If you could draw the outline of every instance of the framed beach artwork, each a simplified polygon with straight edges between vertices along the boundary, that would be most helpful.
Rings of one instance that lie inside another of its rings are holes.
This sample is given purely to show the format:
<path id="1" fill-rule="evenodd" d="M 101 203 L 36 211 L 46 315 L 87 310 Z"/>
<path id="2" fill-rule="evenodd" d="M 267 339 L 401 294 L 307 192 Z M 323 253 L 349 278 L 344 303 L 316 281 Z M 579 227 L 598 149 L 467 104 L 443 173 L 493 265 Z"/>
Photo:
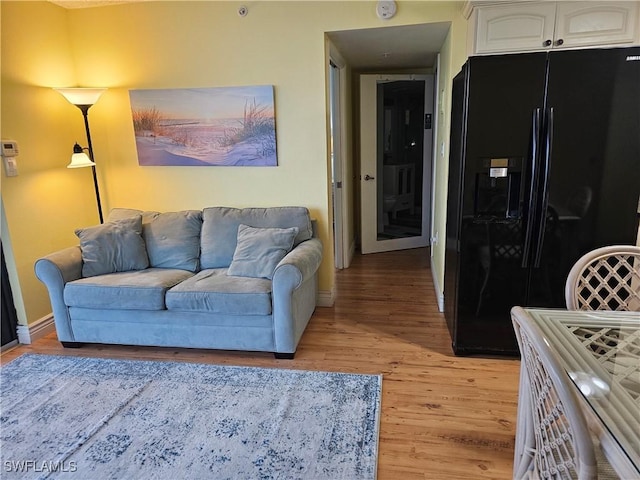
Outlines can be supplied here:
<path id="1" fill-rule="evenodd" d="M 258 86 L 174 89 L 138 89 L 129 91 L 139 165 L 144 166 L 277 166 L 274 100 L 274 89 L 272 85 Z"/>

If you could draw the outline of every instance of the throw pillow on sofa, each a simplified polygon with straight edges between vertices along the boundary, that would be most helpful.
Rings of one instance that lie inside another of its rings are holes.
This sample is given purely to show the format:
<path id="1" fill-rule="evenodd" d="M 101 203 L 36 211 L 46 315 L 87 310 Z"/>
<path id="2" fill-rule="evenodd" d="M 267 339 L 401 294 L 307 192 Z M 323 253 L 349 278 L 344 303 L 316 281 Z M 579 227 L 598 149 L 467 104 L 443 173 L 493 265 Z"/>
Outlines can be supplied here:
<path id="1" fill-rule="evenodd" d="M 298 227 L 284 228 L 256 228 L 242 224 L 238 227 L 237 244 L 232 260 L 226 275 L 258 278 L 262 277 L 272 279 L 276 266 L 293 247 L 295 238 L 299 231 Z"/>
<path id="2" fill-rule="evenodd" d="M 306 207 L 287 206 L 283 207 L 255 208 L 207 207 L 202 212 L 201 254 L 200 259 L 202 269 L 227 268 L 232 261 L 236 246 L 238 227 L 242 224 L 258 228 L 288 228 L 297 227 L 299 231 L 294 241 L 294 246 L 313 237 L 313 230 L 309 212 Z"/>
<path id="3" fill-rule="evenodd" d="M 139 210 L 123 208 L 113 208 L 108 216 L 110 221 L 142 214 L 143 231 L 142 235 L 146 245 L 150 267 L 180 269 L 195 272 L 200 268 L 200 236 L 202 225 L 202 211 L 188 210 L 176 212 L 163 212 L 147 211 L 143 212 Z"/>
<path id="4" fill-rule="evenodd" d="M 82 270 L 83 277 L 88 277 L 111 273 L 145 269 L 149 266 L 149 262 L 145 245 L 142 235 L 142 218 L 140 214 L 136 216 L 91 227 L 76 229 L 75 234 L 79 237 L 83 263 Z"/>
<path id="5" fill-rule="evenodd" d="M 200 245 L 200 236 L 202 224 L 202 215 L 200 211 L 186 210 L 187 211 L 161 213 L 155 212 L 145 212 L 143 219 L 143 234 L 148 252 L 150 265 L 154 267 L 180 269 L 195 272 L 199 269 Z"/>

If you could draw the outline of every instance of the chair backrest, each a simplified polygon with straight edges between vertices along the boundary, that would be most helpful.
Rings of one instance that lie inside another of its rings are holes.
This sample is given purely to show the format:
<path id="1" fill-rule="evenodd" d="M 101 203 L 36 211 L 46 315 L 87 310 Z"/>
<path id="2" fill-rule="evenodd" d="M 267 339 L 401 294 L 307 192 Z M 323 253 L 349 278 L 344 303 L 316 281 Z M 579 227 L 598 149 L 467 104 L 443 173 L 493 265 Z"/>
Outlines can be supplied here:
<path id="1" fill-rule="evenodd" d="M 520 262 L 522 257 L 522 248 L 523 240 L 522 229 L 520 220 L 515 221 L 504 222 L 497 222 L 488 224 L 489 232 L 489 243 L 492 259 L 499 260 L 515 261 Z"/>
<path id="2" fill-rule="evenodd" d="M 578 260 L 569 272 L 565 288 L 565 295 L 567 310 L 615 310 L 640 311 L 640 247 L 625 245 L 615 245 L 596 249 L 586 254 Z"/>
<path id="3" fill-rule="evenodd" d="M 518 432 L 518 438 L 531 444 L 516 446 L 516 456 L 525 454 L 528 458 L 514 458 L 514 478 L 523 478 L 526 470 L 529 478 L 552 479 L 577 479 L 582 480 L 598 478 L 596 458 L 593 443 L 585 420 L 567 374 L 554 354 L 543 340 L 542 334 L 522 308 L 514 307 L 511 312 L 512 319 L 521 354 L 521 375 L 527 375 L 520 380 L 520 388 L 528 390 L 519 394 L 529 396 L 525 398 L 526 412 L 519 409 L 518 420 L 518 429 L 523 428 L 534 432 Z"/>
<path id="4" fill-rule="evenodd" d="M 590 206 L 592 200 L 593 194 L 592 189 L 587 186 L 582 186 L 574 191 L 570 197 L 567 203 L 566 208 L 572 213 L 573 213 L 579 217 L 584 217 Z"/>

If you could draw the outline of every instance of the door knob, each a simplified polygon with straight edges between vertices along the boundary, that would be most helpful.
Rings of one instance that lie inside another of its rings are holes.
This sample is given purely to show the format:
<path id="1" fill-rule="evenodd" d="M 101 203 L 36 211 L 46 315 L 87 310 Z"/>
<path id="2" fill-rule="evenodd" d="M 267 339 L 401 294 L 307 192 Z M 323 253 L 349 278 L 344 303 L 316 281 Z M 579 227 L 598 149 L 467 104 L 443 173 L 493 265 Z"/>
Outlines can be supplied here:
<path id="1" fill-rule="evenodd" d="M 547 47 L 552 45 L 552 41 L 549 39 L 548 39 L 543 42 L 543 46 L 547 46 Z"/>
<path id="2" fill-rule="evenodd" d="M 367 174 L 366 174 L 364 178 L 365 181 L 373 180 L 376 178 L 371 176 Z"/>

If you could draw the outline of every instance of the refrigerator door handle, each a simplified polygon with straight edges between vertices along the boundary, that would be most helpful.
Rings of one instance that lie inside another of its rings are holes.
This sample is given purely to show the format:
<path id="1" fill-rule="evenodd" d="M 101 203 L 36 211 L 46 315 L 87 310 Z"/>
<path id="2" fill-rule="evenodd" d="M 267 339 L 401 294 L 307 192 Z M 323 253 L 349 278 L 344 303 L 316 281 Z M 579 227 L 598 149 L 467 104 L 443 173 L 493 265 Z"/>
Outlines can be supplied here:
<path id="1" fill-rule="evenodd" d="M 528 268 L 531 253 L 532 235 L 533 237 L 532 228 L 534 222 L 536 211 L 535 207 L 536 189 L 536 174 L 538 166 L 539 154 L 539 144 L 541 124 L 541 108 L 536 108 L 533 112 L 531 142 L 531 163 L 530 180 L 528 204 L 528 211 L 526 219 L 524 245 L 522 255 L 522 268 Z"/>
<path id="2" fill-rule="evenodd" d="M 546 128 L 544 134 L 544 172 L 541 197 L 540 198 L 541 208 L 539 216 L 538 234 L 536 252 L 534 262 L 534 268 L 539 268 L 541 260 L 544 240 L 547 224 L 547 217 L 549 190 L 549 178 L 552 154 L 552 147 L 554 123 L 554 108 L 550 107 L 547 115 Z"/>

